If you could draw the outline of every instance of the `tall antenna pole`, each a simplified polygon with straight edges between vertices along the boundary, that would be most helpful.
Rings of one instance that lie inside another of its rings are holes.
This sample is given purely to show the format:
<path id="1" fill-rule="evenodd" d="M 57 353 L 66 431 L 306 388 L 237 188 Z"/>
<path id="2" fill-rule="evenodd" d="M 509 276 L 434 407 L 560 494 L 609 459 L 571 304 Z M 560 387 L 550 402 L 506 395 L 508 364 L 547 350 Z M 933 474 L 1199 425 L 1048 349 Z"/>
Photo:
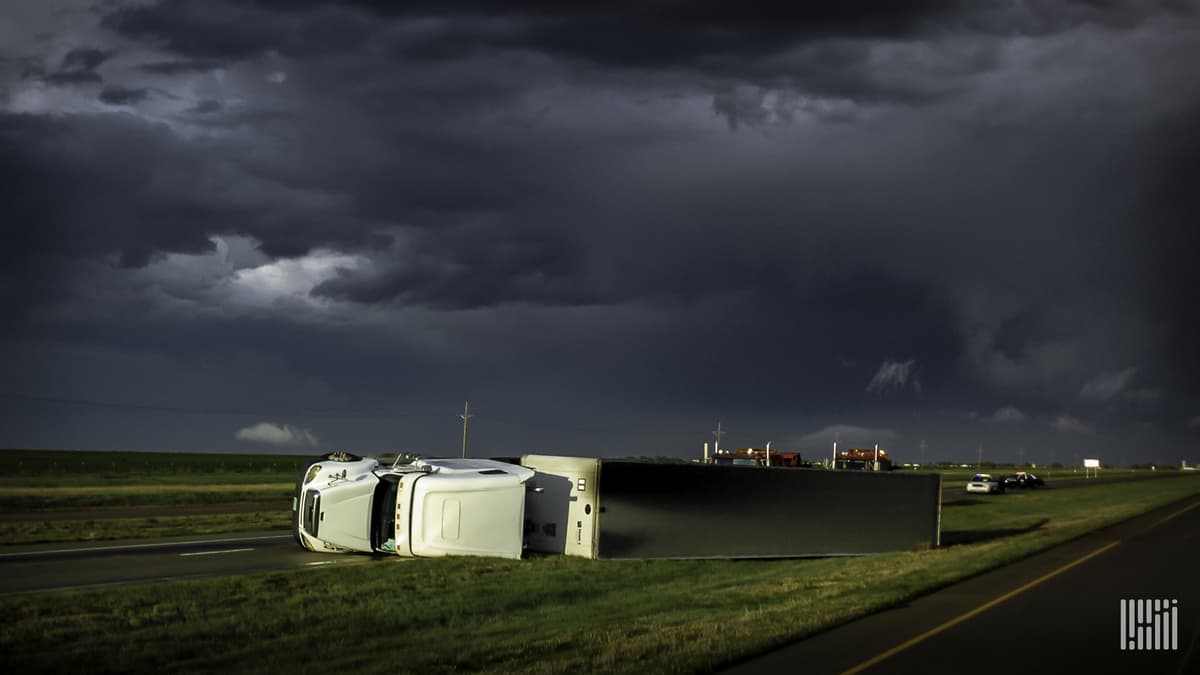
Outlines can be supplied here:
<path id="1" fill-rule="evenodd" d="M 464 405 L 464 412 L 458 416 L 463 420 L 462 451 L 462 458 L 466 458 L 467 446 L 467 441 L 468 419 L 473 416 L 469 412 L 469 401 L 466 401 Z"/>
<path id="2" fill-rule="evenodd" d="M 716 439 L 714 450 L 714 454 L 720 454 L 719 447 L 721 437 L 727 433 L 722 431 L 720 421 L 718 421 L 716 430 L 712 432 Z"/>
<path id="3" fill-rule="evenodd" d="M 833 443 L 833 454 L 831 468 L 836 469 L 837 453 L 837 446 L 839 438 L 839 433 L 835 431 L 835 437 Z"/>

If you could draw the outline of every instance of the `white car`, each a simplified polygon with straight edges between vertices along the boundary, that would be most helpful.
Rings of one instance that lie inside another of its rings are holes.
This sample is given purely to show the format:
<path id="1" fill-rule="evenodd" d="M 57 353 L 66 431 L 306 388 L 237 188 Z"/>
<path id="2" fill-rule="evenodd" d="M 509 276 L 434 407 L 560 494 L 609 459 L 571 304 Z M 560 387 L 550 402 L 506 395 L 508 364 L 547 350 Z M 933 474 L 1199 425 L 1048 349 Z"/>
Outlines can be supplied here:
<path id="1" fill-rule="evenodd" d="M 1005 484 L 1003 478 L 994 477 L 989 474 L 978 473 L 967 483 L 966 490 L 969 493 L 1003 493 L 1005 490 Z"/>

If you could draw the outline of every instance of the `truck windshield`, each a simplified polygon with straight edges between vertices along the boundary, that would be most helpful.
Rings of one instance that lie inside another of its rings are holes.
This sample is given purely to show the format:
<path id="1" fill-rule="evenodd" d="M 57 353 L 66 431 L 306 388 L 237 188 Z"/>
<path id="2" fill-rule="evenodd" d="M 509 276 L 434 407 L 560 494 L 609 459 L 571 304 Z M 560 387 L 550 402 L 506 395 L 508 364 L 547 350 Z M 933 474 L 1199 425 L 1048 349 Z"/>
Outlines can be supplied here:
<path id="1" fill-rule="evenodd" d="M 388 544 L 395 536 L 395 517 L 398 488 L 401 477 L 394 474 L 390 475 L 384 474 L 375 489 L 372 501 L 371 528 L 371 541 L 372 549 L 376 551 L 386 550 L 385 544 L 393 548 L 389 549 L 394 551 L 394 542 Z"/>

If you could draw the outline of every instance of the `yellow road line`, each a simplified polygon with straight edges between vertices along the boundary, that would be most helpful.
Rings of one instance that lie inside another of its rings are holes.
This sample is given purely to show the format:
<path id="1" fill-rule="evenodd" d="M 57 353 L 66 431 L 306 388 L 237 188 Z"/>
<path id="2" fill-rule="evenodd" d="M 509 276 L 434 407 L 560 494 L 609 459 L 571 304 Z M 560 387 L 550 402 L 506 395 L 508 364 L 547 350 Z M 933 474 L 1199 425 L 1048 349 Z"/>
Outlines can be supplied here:
<path id="1" fill-rule="evenodd" d="M 1160 525 L 1192 509 L 1200 506 L 1200 501 L 1191 504 L 1157 521 L 1148 528 L 1146 529 L 1151 529 Z"/>
<path id="2" fill-rule="evenodd" d="M 1117 540 L 1103 546 L 1085 555 L 980 606 L 923 633 L 845 671 L 840 675 L 855 675 L 907 649 L 974 617 L 991 608 L 1016 596 L 1111 549 L 1120 544 L 1122 540 Z M 1200 507 L 1200 502 L 1195 502 L 1153 523 L 1146 529 L 1152 529 L 1194 508 Z"/>
<path id="3" fill-rule="evenodd" d="M 1119 540 L 1110 543 L 1048 573 L 1026 584 L 921 634 L 843 672 L 842 675 L 854 675 L 887 659 L 894 655 L 945 631 L 989 609 L 1101 554 L 1120 544 Z"/>

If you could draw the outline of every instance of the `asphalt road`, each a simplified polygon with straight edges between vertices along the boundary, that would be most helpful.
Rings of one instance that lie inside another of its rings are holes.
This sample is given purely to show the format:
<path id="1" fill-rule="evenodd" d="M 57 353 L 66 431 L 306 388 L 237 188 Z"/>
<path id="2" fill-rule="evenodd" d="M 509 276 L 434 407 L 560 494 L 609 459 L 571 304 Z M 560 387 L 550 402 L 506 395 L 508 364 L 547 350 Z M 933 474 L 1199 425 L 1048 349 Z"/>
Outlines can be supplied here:
<path id="1" fill-rule="evenodd" d="M 787 672 L 824 673 L 1015 673 L 1200 673 L 1200 542 L 1200 498 L 1194 498 L 1090 535 L 897 607 L 825 632 L 727 670 L 729 674 L 746 675 Z M 1177 600 L 1177 650 L 1121 650 L 1121 599 L 1155 598 Z"/>
<path id="2" fill-rule="evenodd" d="M 212 536 L 79 544 L 6 547 L 0 555 L 0 594 L 60 590 L 132 583 L 156 582 L 189 578 L 232 575 L 315 566 L 370 563 L 373 559 L 368 556 L 346 556 L 315 553 L 300 549 L 290 533 L 265 532 Z"/>

